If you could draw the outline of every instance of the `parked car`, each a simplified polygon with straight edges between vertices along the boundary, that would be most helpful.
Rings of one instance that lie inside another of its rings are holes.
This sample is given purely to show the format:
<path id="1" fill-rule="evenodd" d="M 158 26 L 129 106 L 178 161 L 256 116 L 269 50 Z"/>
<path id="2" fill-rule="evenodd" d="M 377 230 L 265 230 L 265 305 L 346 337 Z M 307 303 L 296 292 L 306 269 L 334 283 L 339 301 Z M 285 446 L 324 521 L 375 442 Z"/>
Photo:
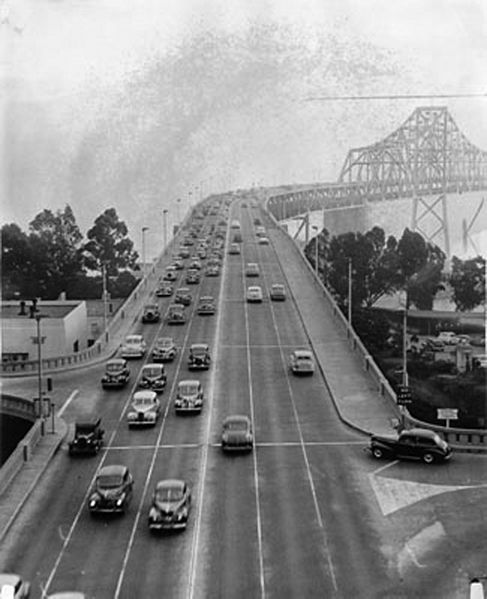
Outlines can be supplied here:
<path id="1" fill-rule="evenodd" d="M 142 319 L 142 323 L 155 323 L 159 322 L 160 318 L 160 312 L 158 304 L 147 304 L 144 308 Z"/>
<path id="2" fill-rule="evenodd" d="M 376 435 L 372 435 L 370 439 L 370 444 L 367 448 L 374 457 L 378 459 L 383 458 L 398 459 L 412 459 L 421 460 L 428 465 L 434 462 L 449 460 L 452 454 L 450 446 L 435 432 L 430 430 L 417 428 L 407 430 L 403 430 L 398 436 Z"/>
<path id="3" fill-rule="evenodd" d="M 269 295 L 271 300 L 274 301 L 285 301 L 286 299 L 286 293 L 284 285 L 280 284 L 272 284 L 271 287 Z"/>
<path id="4" fill-rule="evenodd" d="M 153 362 L 165 362 L 172 361 L 177 354 L 177 348 L 174 341 L 173 337 L 159 337 L 156 341 L 152 351 L 152 358 Z"/>
<path id="5" fill-rule="evenodd" d="M 300 374 L 308 374 L 313 375 L 315 368 L 315 364 L 313 355 L 310 350 L 295 350 L 291 353 L 290 360 L 290 368 L 293 374 L 299 375 Z"/>
<path id="6" fill-rule="evenodd" d="M 101 427 L 101 420 L 98 416 L 93 418 L 77 421 L 75 424 L 74 438 L 69 443 L 69 455 L 90 454 L 94 455 L 97 454 L 103 445 L 103 441 L 104 431 Z"/>
<path id="7" fill-rule="evenodd" d="M 221 447 L 223 451 L 251 451 L 253 447 L 253 436 L 251 423 L 249 417 L 245 415 L 232 415 L 225 419 L 222 426 L 221 443 Z"/>
<path id="8" fill-rule="evenodd" d="M 234 242 L 235 243 L 231 243 L 229 249 L 228 253 L 231 255 L 238 255 L 241 253 L 239 244 Z"/>
<path id="9" fill-rule="evenodd" d="M 174 302 L 186 306 L 190 305 L 192 301 L 192 296 L 190 291 L 189 288 L 183 287 L 182 287 L 177 290 L 174 298 Z"/>
<path id="10" fill-rule="evenodd" d="M 245 276 L 248 277 L 258 277 L 260 273 L 258 264 L 256 263 L 247 263 L 245 271 Z"/>
<path id="11" fill-rule="evenodd" d="M 131 406 L 127 414 L 128 427 L 155 425 L 160 413 L 160 402 L 155 391 L 152 390 L 136 391 L 133 396 Z"/>
<path id="12" fill-rule="evenodd" d="M 200 381 L 196 380 L 183 380 L 178 383 L 177 394 L 174 403 L 176 413 L 187 412 L 201 411 L 203 406 L 204 396 L 202 385 Z"/>
<path id="13" fill-rule="evenodd" d="M 247 302 L 257 302 L 259 303 L 263 301 L 263 295 L 262 290 L 260 286 L 249 286 L 247 289 L 246 298 Z"/>
<path id="14" fill-rule="evenodd" d="M 149 511 L 148 522 L 150 531 L 156 531 L 168 529 L 185 529 L 187 524 L 191 506 L 191 494 L 189 486 L 185 481 L 177 479 L 160 480 L 156 485 L 152 499 L 152 503 Z"/>
<path id="15" fill-rule="evenodd" d="M 0 597 L 7 599 L 27 599 L 30 595 L 30 583 L 22 579 L 20 575 L 12 573 L 0 573 Z"/>
<path id="16" fill-rule="evenodd" d="M 127 361 L 122 358 L 117 358 L 108 360 L 105 366 L 105 372 L 101 380 L 102 388 L 112 388 L 114 387 L 119 388 L 123 387 L 128 383 L 130 376 L 130 371 L 127 365 Z"/>
<path id="17" fill-rule="evenodd" d="M 199 271 L 194 269 L 190 269 L 189 271 L 188 269 L 185 279 L 185 283 L 188 284 L 198 284 L 200 281 L 200 276 Z"/>
<path id="18" fill-rule="evenodd" d="M 456 345 L 460 342 L 458 337 L 454 332 L 450 331 L 440 331 L 436 339 L 442 342 L 447 345 Z"/>
<path id="19" fill-rule="evenodd" d="M 174 291 L 174 286 L 169 282 L 168 281 L 164 281 L 164 282 L 160 284 L 155 293 L 157 297 L 168 297 L 172 295 Z"/>
<path id="20" fill-rule="evenodd" d="M 143 358 L 146 352 L 146 344 L 144 339 L 142 335 L 138 334 L 134 334 L 132 335 L 128 335 L 125 340 L 121 346 L 121 358 Z"/>
<path id="21" fill-rule="evenodd" d="M 138 382 L 140 388 L 153 390 L 158 393 L 163 392 L 167 381 L 167 376 L 163 364 L 159 363 L 150 363 L 143 366 L 140 376 L 139 383 Z"/>
<path id="22" fill-rule="evenodd" d="M 208 369 L 210 366 L 211 358 L 208 344 L 204 343 L 196 343 L 191 345 L 189 352 L 188 359 L 188 369 Z"/>
<path id="23" fill-rule="evenodd" d="M 124 465 L 108 465 L 101 468 L 97 474 L 93 490 L 88 499 L 88 508 L 92 514 L 103 512 L 112 513 L 124 513 L 128 506 L 132 497 L 133 487 L 133 479 L 128 468 Z"/>
<path id="24" fill-rule="evenodd" d="M 215 299 L 211 296 L 201 296 L 198 303 L 197 310 L 198 315 L 211 315 L 215 314 L 216 310 Z"/>
<path id="25" fill-rule="evenodd" d="M 166 320 L 168 324 L 183 324 L 186 322 L 186 318 L 184 306 L 181 304 L 171 304 L 168 308 L 166 315 Z"/>

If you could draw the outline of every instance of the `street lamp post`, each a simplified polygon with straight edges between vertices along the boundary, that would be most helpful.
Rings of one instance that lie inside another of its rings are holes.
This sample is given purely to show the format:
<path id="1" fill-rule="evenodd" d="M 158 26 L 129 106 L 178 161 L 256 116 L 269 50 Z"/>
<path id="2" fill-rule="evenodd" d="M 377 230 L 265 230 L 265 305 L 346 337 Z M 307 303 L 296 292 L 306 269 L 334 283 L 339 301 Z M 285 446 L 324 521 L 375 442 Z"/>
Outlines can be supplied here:
<path id="1" fill-rule="evenodd" d="M 168 211 L 169 210 L 165 209 L 163 211 L 163 223 L 164 243 L 164 250 L 166 249 L 167 245 L 167 215 Z"/>
<path id="2" fill-rule="evenodd" d="M 318 278 L 318 255 L 319 257 L 318 248 L 318 226 L 314 225 L 313 224 L 312 229 L 316 232 L 315 239 L 315 273 Z"/>
<path id="3" fill-rule="evenodd" d="M 348 322 L 350 326 L 352 322 L 352 260 L 350 257 L 348 260 Z"/>
<path id="4" fill-rule="evenodd" d="M 38 390 L 39 406 L 42 415 L 42 356 L 41 347 L 42 343 L 40 322 L 42 317 L 41 313 L 35 315 L 37 329 L 38 363 Z"/>
<path id="5" fill-rule="evenodd" d="M 143 272 L 143 276 L 145 280 L 146 272 L 146 267 L 145 246 L 145 235 L 146 231 L 150 228 L 145 226 L 146 227 L 142 227 L 142 254 Z"/>
<path id="6" fill-rule="evenodd" d="M 107 333 L 107 320 L 108 322 L 107 308 L 108 292 L 107 294 L 106 270 L 106 266 L 103 262 L 102 267 L 102 285 L 103 307 L 103 319 L 105 336 Z"/>
<path id="7" fill-rule="evenodd" d="M 181 198 L 178 198 L 177 201 L 177 214 L 178 228 L 180 225 L 180 210 Z M 190 194 L 192 193 L 190 192 L 189 192 Z"/>

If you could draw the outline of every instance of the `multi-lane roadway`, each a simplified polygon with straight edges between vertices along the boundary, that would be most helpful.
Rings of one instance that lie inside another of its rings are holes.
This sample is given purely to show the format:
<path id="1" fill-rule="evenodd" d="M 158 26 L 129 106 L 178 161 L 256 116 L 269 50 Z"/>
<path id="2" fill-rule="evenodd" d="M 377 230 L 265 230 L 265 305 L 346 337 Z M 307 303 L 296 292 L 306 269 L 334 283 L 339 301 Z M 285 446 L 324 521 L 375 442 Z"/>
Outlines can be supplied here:
<path id="1" fill-rule="evenodd" d="M 19 571 L 32 582 L 32 597 L 65 589 L 78 589 L 95 598 L 175 598 L 436 597 L 455 597 L 459 576 L 452 587 L 443 568 L 460 568 L 451 559 L 462 552 L 471 568 L 478 558 L 467 540 L 476 526 L 473 513 L 469 513 L 467 531 L 455 530 L 454 519 L 463 503 L 454 491 L 462 491 L 467 470 L 473 492 L 464 494 L 465 509 L 475 509 L 482 523 L 486 521 L 487 511 L 481 500 L 483 467 L 477 457 L 457 456 L 453 463 L 433 469 L 424 465 L 375 462 L 363 452 L 364 438 L 342 425 L 320 371 L 305 379 L 291 376 L 287 358 L 293 349 L 309 347 L 309 341 L 280 262 L 287 257 L 277 254 L 274 244 L 258 245 L 254 225 L 255 216 L 265 220 L 257 206 L 234 203 L 227 220 L 240 220 L 243 238 L 240 255 L 225 254 L 220 277 L 202 277 L 200 285 L 192 285 L 193 299 L 185 326 L 137 323 L 132 331 L 143 334 L 150 348 L 159 335 L 173 336 L 180 350 L 176 360 L 166 366 L 169 381 L 161 399 L 163 412 L 155 428 L 128 430 L 126 415 L 141 366 L 151 359 L 131 361 L 132 381 L 124 390 L 101 390 L 101 366 L 59 377 L 59 384 L 68 392 L 78 390 L 63 415 L 71 423 L 84 415 L 100 415 L 106 432 L 106 448 L 95 458 L 71 459 L 63 445 L 0 552 L 3 569 Z M 172 477 L 185 479 L 191 484 L 193 503 L 188 526 L 184 532 L 156 535 L 149 533 L 147 519 L 152 492 L 158 480 Z M 129 510 L 123 517 L 91 517 L 86 505 L 98 468 L 107 464 L 127 464 L 135 480 L 134 495 Z M 250 415 L 256 440 L 253 453 L 227 456 L 219 448 L 222 419 L 234 413 Z M 173 403 L 177 383 L 184 378 L 199 378 L 204 386 L 206 401 L 201 415 L 176 416 Z M 190 344 L 209 342 L 213 362 L 209 371 L 189 373 L 186 360 Z M 215 316 L 197 316 L 195 306 L 200 295 L 212 295 L 218 300 Z M 272 283 L 284 283 L 288 291 L 287 302 L 270 302 L 267 292 Z M 246 286 L 260 284 L 264 291 L 264 303 L 246 303 Z M 249 262 L 259 263 L 260 278 L 245 278 L 245 266 Z M 427 494 L 425 487 L 436 481 L 439 488 L 450 482 L 450 491 Z M 157 298 L 163 314 L 171 298 Z M 416 500 L 405 486 L 412 478 L 415 486 Z M 209 217 L 204 226 L 217 222 L 220 217 Z"/>

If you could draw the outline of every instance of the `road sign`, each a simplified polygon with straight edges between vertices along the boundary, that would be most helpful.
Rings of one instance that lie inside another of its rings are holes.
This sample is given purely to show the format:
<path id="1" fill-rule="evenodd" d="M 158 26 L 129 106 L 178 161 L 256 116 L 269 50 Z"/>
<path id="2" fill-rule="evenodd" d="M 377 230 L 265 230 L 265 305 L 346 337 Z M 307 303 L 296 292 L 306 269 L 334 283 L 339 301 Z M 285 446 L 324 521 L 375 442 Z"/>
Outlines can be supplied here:
<path id="1" fill-rule="evenodd" d="M 437 419 L 452 420 L 457 420 L 458 418 L 458 409 L 444 408 L 442 409 L 437 409 Z"/>
<path id="2" fill-rule="evenodd" d="M 412 395 L 410 387 L 403 385 L 399 385 L 397 389 L 396 396 L 398 405 L 408 405 L 412 403 Z"/>

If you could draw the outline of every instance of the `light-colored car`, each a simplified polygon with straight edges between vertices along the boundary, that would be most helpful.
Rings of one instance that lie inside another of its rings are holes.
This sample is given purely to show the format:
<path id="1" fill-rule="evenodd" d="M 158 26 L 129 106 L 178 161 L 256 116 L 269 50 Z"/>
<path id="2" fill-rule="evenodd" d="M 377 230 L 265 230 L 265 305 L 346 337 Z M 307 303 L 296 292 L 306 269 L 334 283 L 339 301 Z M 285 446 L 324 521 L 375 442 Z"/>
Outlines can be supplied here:
<path id="1" fill-rule="evenodd" d="M 245 276 L 248 277 L 258 277 L 260 274 L 259 267 L 257 263 L 247 263 L 245 271 Z"/>
<path id="2" fill-rule="evenodd" d="M 136 334 L 128 335 L 121 346 L 120 354 L 122 358 L 143 358 L 146 352 L 146 343 L 142 335 Z"/>
<path id="3" fill-rule="evenodd" d="M 174 404 L 176 412 L 195 412 L 193 411 L 201 412 L 203 405 L 204 395 L 201 382 L 197 380 L 183 380 L 178 383 L 176 399 L 175 399 Z"/>
<path id="4" fill-rule="evenodd" d="M 315 368 L 315 363 L 313 355 L 310 350 L 301 350 L 295 350 L 291 353 L 290 360 L 290 368 L 293 374 L 308 374 L 313 375 Z"/>
<path id="5" fill-rule="evenodd" d="M 174 360 L 177 354 L 177 348 L 174 341 L 173 337 L 161 337 L 157 339 L 157 340 L 153 348 L 152 353 L 152 358 L 153 362 L 166 362 Z"/>
<path id="6" fill-rule="evenodd" d="M 212 315 L 216 313 L 216 308 L 215 299 L 211 296 L 201 296 L 198 303 L 197 310 L 198 315 Z"/>
<path id="7" fill-rule="evenodd" d="M 272 284 L 270 290 L 269 295 L 271 300 L 274 301 L 285 301 L 286 299 L 286 293 L 284 285 L 275 283 L 277 284 Z"/>
<path id="8" fill-rule="evenodd" d="M 450 331 L 440 331 L 436 339 L 446 344 L 447 345 L 454 345 L 458 344 L 460 340 L 459 339 L 457 335 L 454 332 Z"/>
<path id="9" fill-rule="evenodd" d="M 28 598 L 30 594 L 30 583 L 23 580 L 19 575 L 12 573 L 0 573 L 0 595 L 1 599 L 4 597 L 7 599 L 21 599 Z"/>
<path id="10" fill-rule="evenodd" d="M 133 397 L 131 406 L 127 415 L 127 420 L 129 427 L 134 426 L 142 426 L 155 425 L 160 413 L 160 402 L 155 391 L 149 390 L 142 391 L 137 391 Z"/>
<path id="11" fill-rule="evenodd" d="M 240 246 L 238 243 L 231 243 L 229 249 L 228 253 L 232 255 L 238 255 L 241 253 Z"/>
<path id="12" fill-rule="evenodd" d="M 258 244 L 261 245 L 269 245 L 269 241 L 268 237 L 264 236 L 260 236 L 258 239 Z"/>
<path id="13" fill-rule="evenodd" d="M 167 378 L 163 364 L 159 363 L 150 363 L 144 365 L 141 372 L 138 384 L 140 388 L 153 390 L 157 393 L 163 392 L 166 385 Z"/>
<path id="14" fill-rule="evenodd" d="M 186 528 L 191 505 L 191 494 L 189 486 L 185 481 L 177 479 L 170 479 L 160 481 L 156 484 L 149 513 L 148 520 L 149 530 L 154 531 L 169 529 L 182 529 Z"/>
<path id="15" fill-rule="evenodd" d="M 263 294 L 262 290 L 260 286 L 249 286 L 247 290 L 246 296 L 247 302 L 262 302 L 263 300 Z"/>
<path id="16" fill-rule="evenodd" d="M 251 451 L 253 447 L 253 436 L 251 423 L 249 417 L 245 415 L 232 415 L 225 419 L 222 426 L 221 447 L 223 451 Z"/>
<path id="17" fill-rule="evenodd" d="M 62 592 L 57 592 L 53 594 L 48 595 L 46 599 L 87 599 L 87 597 L 83 592 L 73 591 L 64 591 Z"/>

